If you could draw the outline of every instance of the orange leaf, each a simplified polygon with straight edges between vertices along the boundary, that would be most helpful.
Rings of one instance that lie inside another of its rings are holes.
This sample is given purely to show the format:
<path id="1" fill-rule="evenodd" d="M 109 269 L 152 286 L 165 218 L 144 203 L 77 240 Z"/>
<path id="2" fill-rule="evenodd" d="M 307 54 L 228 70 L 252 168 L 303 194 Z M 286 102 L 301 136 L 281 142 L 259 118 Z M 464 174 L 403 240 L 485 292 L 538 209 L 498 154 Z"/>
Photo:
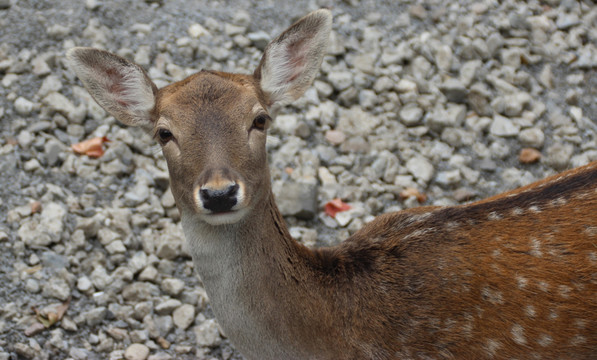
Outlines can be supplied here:
<path id="1" fill-rule="evenodd" d="M 110 141 L 105 137 L 97 137 L 75 144 L 71 145 L 71 147 L 75 153 L 88 156 L 94 158 L 99 158 L 104 154 L 103 145 L 104 142 Z"/>
<path id="2" fill-rule="evenodd" d="M 325 213 L 331 217 L 334 218 L 338 212 L 346 211 L 351 209 L 351 206 L 348 204 L 343 202 L 340 198 L 337 198 L 330 201 L 325 204 L 324 209 Z"/>
<path id="3" fill-rule="evenodd" d="M 426 201 L 426 195 L 415 188 L 406 188 L 406 189 L 402 191 L 399 195 L 403 200 L 412 196 L 416 197 L 420 204 Z"/>

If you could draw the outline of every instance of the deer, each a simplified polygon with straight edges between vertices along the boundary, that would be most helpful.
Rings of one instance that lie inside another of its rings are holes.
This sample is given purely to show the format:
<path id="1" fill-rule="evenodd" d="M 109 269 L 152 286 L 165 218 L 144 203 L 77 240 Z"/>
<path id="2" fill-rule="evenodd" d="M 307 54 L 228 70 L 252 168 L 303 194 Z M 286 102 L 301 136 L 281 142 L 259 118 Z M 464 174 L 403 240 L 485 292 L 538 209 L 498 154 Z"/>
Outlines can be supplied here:
<path id="1" fill-rule="evenodd" d="M 292 238 L 273 197 L 266 151 L 267 132 L 273 122 L 272 110 L 298 99 L 311 86 L 325 56 L 332 25 L 331 10 L 319 9 L 298 20 L 269 43 L 253 75 L 203 70 L 159 90 L 141 66 L 104 50 L 80 47 L 68 50 L 67 61 L 97 103 L 124 125 L 145 128 L 162 147 L 188 248 L 221 328 L 234 346 L 248 359 L 588 359 L 597 357 L 597 161 L 526 186 L 473 203 L 450 206 L 424 206 L 380 215 L 335 247 L 308 248 Z"/>

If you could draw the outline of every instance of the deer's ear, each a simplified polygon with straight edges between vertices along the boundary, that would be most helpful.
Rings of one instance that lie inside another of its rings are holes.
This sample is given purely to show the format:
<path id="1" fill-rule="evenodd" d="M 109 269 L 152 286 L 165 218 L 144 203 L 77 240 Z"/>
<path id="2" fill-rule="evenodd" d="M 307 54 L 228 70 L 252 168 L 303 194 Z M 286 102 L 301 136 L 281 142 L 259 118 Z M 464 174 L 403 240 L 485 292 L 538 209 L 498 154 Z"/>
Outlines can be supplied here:
<path id="1" fill-rule="evenodd" d="M 158 89 L 141 67 L 121 57 L 99 49 L 77 47 L 70 49 L 67 53 L 67 58 L 72 68 L 88 91 L 100 106 L 122 123 L 131 126 L 141 126 L 146 128 L 152 125 L 151 113 L 155 105 L 155 95 Z"/>
<path id="2" fill-rule="evenodd" d="M 255 71 L 254 75 L 267 97 L 270 106 L 274 104 L 281 105 L 298 99 L 312 83 L 318 72 L 327 50 L 332 23 L 332 16 L 330 11 L 326 9 L 320 9 L 309 14 L 299 20 L 268 44 L 258 67 Z"/>

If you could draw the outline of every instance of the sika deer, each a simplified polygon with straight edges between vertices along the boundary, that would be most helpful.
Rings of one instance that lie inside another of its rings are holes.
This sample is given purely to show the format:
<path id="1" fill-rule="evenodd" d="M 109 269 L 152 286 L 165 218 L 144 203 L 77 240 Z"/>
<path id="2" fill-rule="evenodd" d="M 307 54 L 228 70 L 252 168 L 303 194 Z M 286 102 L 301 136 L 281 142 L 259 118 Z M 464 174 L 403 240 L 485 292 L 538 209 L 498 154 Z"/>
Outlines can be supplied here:
<path id="1" fill-rule="evenodd" d="M 301 19 L 270 43 L 253 75 L 203 71 L 158 90 L 140 66 L 105 51 L 79 47 L 68 51 L 68 59 L 85 86 L 100 105 L 124 124 L 147 127 L 160 143 L 169 168 L 171 184 L 194 263 L 208 293 L 217 319 L 235 346 L 250 359 L 582 359 L 597 358 L 597 162 L 477 203 L 452 207 L 424 207 L 380 216 L 336 248 L 308 249 L 291 238 L 272 196 L 265 146 L 267 130 L 271 123 L 269 108 L 297 99 L 310 86 L 323 59 L 331 27 L 331 13 L 320 9 Z"/>

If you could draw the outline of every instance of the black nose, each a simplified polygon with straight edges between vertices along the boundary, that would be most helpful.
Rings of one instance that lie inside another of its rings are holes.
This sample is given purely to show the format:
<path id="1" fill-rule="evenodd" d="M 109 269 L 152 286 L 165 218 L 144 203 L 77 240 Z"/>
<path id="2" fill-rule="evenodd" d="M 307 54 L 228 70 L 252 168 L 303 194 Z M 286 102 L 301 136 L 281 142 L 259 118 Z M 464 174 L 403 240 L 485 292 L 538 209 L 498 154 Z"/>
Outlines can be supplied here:
<path id="1" fill-rule="evenodd" d="M 236 206 L 237 202 L 238 184 L 233 184 L 222 190 L 202 189 L 200 191 L 200 198 L 203 204 L 203 207 L 215 213 L 220 213 L 230 211 L 235 204 Z"/>

